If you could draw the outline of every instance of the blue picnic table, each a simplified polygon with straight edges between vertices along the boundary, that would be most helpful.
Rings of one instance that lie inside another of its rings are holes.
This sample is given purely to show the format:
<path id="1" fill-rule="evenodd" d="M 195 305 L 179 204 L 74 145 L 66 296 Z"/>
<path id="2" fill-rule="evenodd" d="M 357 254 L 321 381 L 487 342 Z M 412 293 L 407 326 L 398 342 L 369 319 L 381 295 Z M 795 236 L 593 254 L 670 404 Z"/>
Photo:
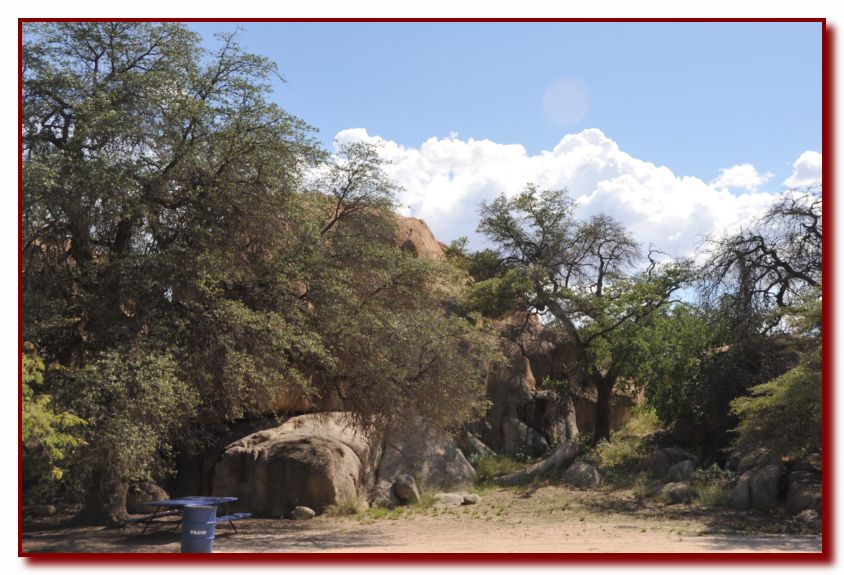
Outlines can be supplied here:
<path id="1" fill-rule="evenodd" d="M 237 530 L 233 520 L 251 517 L 251 513 L 235 513 L 227 514 L 225 510 L 226 504 L 237 501 L 238 497 L 200 496 L 189 496 L 178 498 L 146 502 L 141 505 L 156 508 L 152 514 L 128 520 L 127 523 L 144 523 L 143 536 L 148 528 L 155 520 L 165 517 L 179 516 L 176 528 L 181 524 L 181 517 L 186 506 L 198 505 L 219 507 L 223 511 L 222 515 L 216 515 L 216 523 L 228 522 L 237 534 Z"/>

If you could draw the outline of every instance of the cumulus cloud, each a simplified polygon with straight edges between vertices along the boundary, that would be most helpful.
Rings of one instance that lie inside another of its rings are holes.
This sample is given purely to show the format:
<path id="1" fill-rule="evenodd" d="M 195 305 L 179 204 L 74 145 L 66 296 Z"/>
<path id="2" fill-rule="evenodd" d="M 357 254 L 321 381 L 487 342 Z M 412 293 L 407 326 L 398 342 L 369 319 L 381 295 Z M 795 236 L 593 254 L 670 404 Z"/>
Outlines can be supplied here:
<path id="1" fill-rule="evenodd" d="M 821 185 L 822 181 L 822 155 L 814 151 L 806 151 L 793 163 L 793 171 L 789 178 L 784 181 L 783 185 L 789 188 L 798 188 L 813 187 Z"/>
<path id="2" fill-rule="evenodd" d="M 386 171 L 404 190 L 399 197 L 403 213 L 424 219 L 440 240 L 448 242 L 462 235 L 468 236 L 476 249 L 485 243 L 476 232 L 479 204 L 503 194 L 510 196 L 517 194 L 529 181 L 543 188 L 567 188 L 577 203 L 580 216 L 585 217 L 602 212 L 611 214 L 625 225 L 646 250 L 649 244 L 674 256 L 693 256 L 702 236 L 734 229 L 757 215 L 778 198 L 779 194 L 763 192 L 757 189 L 768 177 L 738 166 L 724 170 L 719 178 L 732 178 L 732 186 L 707 183 L 697 177 L 679 177 L 667 168 L 636 158 L 621 150 L 615 142 L 598 129 L 588 129 L 564 136 L 553 149 L 530 155 L 522 145 L 497 143 L 489 140 L 460 140 L 455 133 L 446 138 L 430 138 L 417 148 L 404 146 L 369 134 L 360 128 L 338 132 L 337 142 L 366 141 L 380 144 L 382 157 L 391 162 Z M 731 191 L 738 181 L 746 191 L 740 194 Z"/>
<path id="3" fill-rule="evenodd" d="M 719 177 L 712 182 L 713 187 L 740 188 L 751 190 L 756 190 L 770 179 L 774 175 L 771 173 L 759 174 L 753 165 L 745 163 L 720 170 Z"/>

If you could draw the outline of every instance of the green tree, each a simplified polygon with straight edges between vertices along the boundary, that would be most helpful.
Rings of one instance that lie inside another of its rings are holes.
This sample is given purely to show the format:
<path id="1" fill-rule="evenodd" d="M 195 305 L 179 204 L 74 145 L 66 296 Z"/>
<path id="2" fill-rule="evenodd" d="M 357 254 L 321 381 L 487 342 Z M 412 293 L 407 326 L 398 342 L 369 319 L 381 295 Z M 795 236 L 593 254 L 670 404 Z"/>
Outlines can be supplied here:
<path id="1" fill-rule="evenodd" d="M 198 397 L 196 391 L 179 377 L 179 366 L 170 353 L 147 349 L 114 349 L 99 354 L 82 369 L 70 373 L 63 389 L 75 391 L 74 397 L 65 399 L 88 421 L 86 437 L 87 447 L 81 450 L 75 481 L 97 487 L 87 490 L 80 520 L 98 523 L 117 523 L 125 518 L 125 498 L 129 482 L 161 478 L 168 471 L 167 464 L 171 459 L 175 438 L 190 431 Z"/>
<path id="2" fill-rule="evenodd" d="M 530 289 L 523 295 L 525 305 L 551 317 L 552 325 L 566 333 L 575 349 L 576 360 L 567 366 L 567 378 L 579 386 L 595 385 L 597 393 L 595 440 L 607 439 L 609 435 L 610 396 L 618 381 L 635 375 L 644 358 L 643 341 L 636 333 L 649 323 L 653 314 L 671 301 L 671 295 L 688 280 L 688 263 L 659 265 L 653 258 L 645 271 L 636 274 L 631 271 L 639 256 L 638 246 L 620 224 L 607 215 L 598 215 L 586 220 L 577 220 L 573 214 L 573 204 L 565 190 L 542 190 L 529 184 L 523 192 L 512 198 L 502 196 L 481 207 L 481 221 L 478 229 L 496 245 L 500 263 L 527 280 Z M 509 289 L 515 284 L 494 278 L 503 285 Z M 480 293 L 483 288 L 477 285 L 474 290 Z"/>
<path id="3" fill-rule="evenodd" d="M 396 248 L 392 203 L 396 186 L 386 178 L 377 149 L 363 144 L 346 145 L 332 158 L 315 146 L 307 126 L 270 101 L 269 88 L 278 71 L 267 59 L 241 51 L 235 35 L 219 35 L 217 49 L 203 49 L 198 36 L 179 24 L 129 23 L 53 23 L 24 25 L 22 117 L 23 155 L 23 326 L 25 337 L 38 343 L 49 361 L 64 368 L 50 381 L 53 397 L 90 421 L 88 445 L 73 467 L 77 484 L 86 490 L 82 518 L 99 521 L 119 519 L 126 482 L 163 472 L 172 449 L 188 450 L 215 425 L 274 411 L 281 397 L 294 392 L 319 405 L 337 398 L 369 423 L 414 413 L 446 425 L 455 425 L 480 398 L 485 344 L 483 334 L 453 314 L 461 273 L 448 263 L 424 262 Z M 155 393 L 170 398 L 170 406 L 151 400 Z"/>
<path id="4" fill-rule="evenodd" d="M 822 427 L 822 301 L 819 290 L 805 297 L 801 305 L 796 306 L 795 313 L 789 317 L 796 331 L 805 341 L 805 347 L 798 364 L 782 375 L 767 382 L 750 388 L 749 395 L 736 398 L 731 405 L 733 413 L 738 418 L 737 435 L 734 446 L 740 453 L 764 446 L 781 456 L 798 457 L 821 451 Z"/>
<path id="5" fill-rule="evenodd" d="M 56 411 L 52 406 L 53 398 L 47 393 L 43 392 L 45 364 L 32 345 L 27 344 L 21 358 L 21 378 L 22 394 L 21 417 L 22 460 L 24 472 L 24 487 L 28 500 L 49 495 L 51 489 L 64 475 L 63 461 L 70 450 L 86 445 L 80 430 L 87 424 L 85 420 L 68 411 Z"/>

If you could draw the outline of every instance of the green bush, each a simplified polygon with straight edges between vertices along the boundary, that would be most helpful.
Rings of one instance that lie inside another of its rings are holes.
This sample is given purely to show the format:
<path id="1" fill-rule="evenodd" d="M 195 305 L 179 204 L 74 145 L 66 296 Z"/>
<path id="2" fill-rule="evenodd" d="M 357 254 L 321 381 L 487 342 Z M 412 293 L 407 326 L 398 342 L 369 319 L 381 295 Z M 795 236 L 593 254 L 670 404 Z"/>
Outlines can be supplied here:
<path id="1" fill-rule="evenodd" d="M 729 488 L 720 484 L 708 484 L 696 488 L 697 497 L 699 504 L 705 507 L 726 507 L 730 506 L 731 492 Z"/>

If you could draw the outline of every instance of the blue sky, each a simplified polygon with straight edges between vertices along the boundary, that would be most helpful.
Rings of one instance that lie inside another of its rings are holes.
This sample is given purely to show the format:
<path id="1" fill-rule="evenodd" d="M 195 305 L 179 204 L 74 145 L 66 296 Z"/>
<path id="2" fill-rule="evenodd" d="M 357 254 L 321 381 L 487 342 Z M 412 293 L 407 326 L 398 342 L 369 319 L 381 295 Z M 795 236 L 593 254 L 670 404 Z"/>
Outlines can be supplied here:
<path id="1" fill-rule="evenodd" d="M 765 197 L 741 197 L 779 194 L 802 154 L 821 151 L 821 23 L 242 23 L 199 23 L 190 25 L 209 40 L 213 32 L 241 27 L 241 46 L 275 60 L 288 83 L 277 86 L 276 98 L 284 108 L 319 129 L 319 137 L 328 147 L 339 132 L 341 139 L 373 139 L 386 144 L 389 159 L 399 164 L 391 175 L 410 190 L 405 202 L 408 212 L 425 218 L 439 236 L 472 235 L 472 218 L 457 218 L 476 202 L 498 193 L 512 193 L 517 181 L 483 187 L 495 172 L 479 173 L 475 163 L 452 161 L 457 154 L 483 155 L 487 164 L 515 162 L 514 174 L 547 185 L 574 185 L 575 195 L 598 211 L 620 203 L 664 202 L 674 194 L 701 194 L 694 182 L 706 184 L 711 196 L 703 200 L 746 215 L 766 203 Z M 689 205 L 657 216 L 619 212 L 621 221 L 644 230 L 673 217 L 675 231 L 661 230 L 656 243 L 675 242 L 676 249 L 687 253 L 695 237 L 727 225 L 726 214 L 714 215 L 702 229 L 688 230 L 681 242 L 676 232 L 701 208 Z M 557 150 L 558 163 L 542 161 L 566 136 L 583 136 L 567 148 Z M 632 177 L 643 187 L 639 194 L 625 195 L 619 186 Z M 808 171 L 819 171 L 820 155 L 805 158 Z M 654 185 L 663 187 L 662 197 L 645 198 Z M 444 207 L 455 194 L 465 200 Z M 656 169 L 666 167 L 673 180 Z M 730 195 L 726 204 L 719 190 Z M 483 139 L 496 145 L 479 146 Z M 567 177 L 550 177 L 555 171 Z"/>

